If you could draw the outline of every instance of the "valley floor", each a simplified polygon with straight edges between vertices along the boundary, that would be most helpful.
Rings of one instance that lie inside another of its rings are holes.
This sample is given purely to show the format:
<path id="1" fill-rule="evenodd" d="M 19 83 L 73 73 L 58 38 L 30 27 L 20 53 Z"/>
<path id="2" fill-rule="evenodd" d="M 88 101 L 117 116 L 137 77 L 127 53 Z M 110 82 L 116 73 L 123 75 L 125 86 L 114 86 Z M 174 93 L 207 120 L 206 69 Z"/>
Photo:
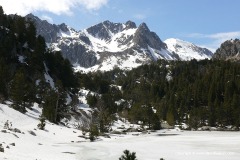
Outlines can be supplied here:
<path id="1" fill-rule="evenodd" d="M 37 107 L 34 107 L 32 111 L 28 111 L 26 115 L 24 115 L 12 109 L 5 105 L 0 104 L 0 146 L 2 143 L 5 152 L 0 152 L 0 159 L 3 160 L 81 160 L 117 160 L 122 154 L 125 149 L 129 150 L 136 153 L 138 160 L 158 160 L 163 157 L 166 160 L 232 160 L 238 160 L 240 156 L 240 132 L 200 131 L 182 131 L 178 129 L 168 130 L 162 130 L 148 134 L 129 133 L 126 135 L 111 135 L 111 138 L 101 138 L 95 142 L 88 142 L 90 141 L 80 137 L 82 135 L 81 131 L 49 123 L 48 122 L 44 131 L 37 129 L 37 125 L 39 122 L 38 117 L 40 112 Z M 20 133 L 6 130 L 6 134 L 3 128 L 4 124 L 7 120 L 12 123 L 12 128 L 17 128 L 22 132 Z M 35 136 L 32 132 L 36 134 Z"/>

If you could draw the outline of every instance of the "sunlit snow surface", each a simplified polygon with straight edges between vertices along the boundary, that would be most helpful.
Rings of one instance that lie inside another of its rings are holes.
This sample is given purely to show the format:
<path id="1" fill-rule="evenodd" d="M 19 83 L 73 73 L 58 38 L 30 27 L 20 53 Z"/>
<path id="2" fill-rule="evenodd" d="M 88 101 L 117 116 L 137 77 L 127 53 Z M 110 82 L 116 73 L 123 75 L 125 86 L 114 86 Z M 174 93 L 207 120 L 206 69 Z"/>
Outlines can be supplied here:
<path id="1" fill-rule="evenodd" d="M 117 67 L 124 70 L 129 70 L 133 68 L 135 68 L 143 64 L 143 62 L 147 62 L 149 60 L 145 54 L 138 54 L 137 51 L 134 51 L 134 55 L 127 55 L 126 59 L 124 60 L 122 60 L 117 57 L 112 56 L 106 59 L 101 63 L 103 64 L 92 66 L 94 67 L 86 68 L 82 67 L 78 65 L 75 66 L 74 69 L 77 73 L 79 71 L 86 73 L 91 72 L 95 72 L 99 70 L 102 71 L 109 71 Z"/>
<path id="2" fill-rule="evenodd" d="M 182 60 L 186 60 L 197 59 L 195 60 L 210 59 L 211 57 L 211 55 L 207 55 L 203 53 L 200 52 L 199 47 L 189 42 L 184 41 L 179 39 L 171 38 L 164 41 L 167 45 L 168 49 L 170 52 L 174 52 L 179 55 L 180 59 Z"/>
<path id="3" fill-rule="evenodd" d="M 0 130 L 2 130 L 5 122 L 8 120 L 13 123 L 13 128 L 19 128 L 23 133 L 15 133 L 19 138 L 13 135 L 13 132 L 6 133 L 0 132 L 0 142 L 6 151 L 4 153 L 0 152 L 0 159 L 3 160 L 59 160 L 117 160 L 122 154 L 123 150 L 128 149 L 131 151 L 136 153 L 138 160 L 158 160 L 163 157 L 166 160 L 239 160 L 240 154 L 240 132 L 186 131 L 180 131 L 179 129 L 169 130 L 163 130 L 149 134 L 133 133 L 129 133 L 126 135 L 110 135 L 112 138 L 101 138 L 95 142 L 91 142 L 82 138 L 78 137 L 82 132 L 74 129 L 52 124 L 48 122 L 44 131 L 35 128 L 39 122 L 38 117 L 42 111 L 35 105 L 31 111 L 29 109 L 26 115 L 24 115 L 12 109 L 5 105 L 0 104 Z M 37 136 L 29 135 L 30 130 L 35 132 Z M 120 126 L 125 125 L 123 122 L 118 122 Z M 11 146 L 10 143 L 15 143 L 15 146 Z M 7 150 L 6 145 L 11 148 Z"/>
<path id="4" fill-rule="evenodd" d="M 121 43 L 118 43 L 125 39 L 129 38 L 131 36 L 135 33 L 137 29 L 129 29 L 127 30 L 123 30 L 123 31 L 116 34 L 112 34 L 111 36 L 112 36 L 110 41 L 103 40 L 98 37 L 95 37 L 88 33 L 87 30 L 84 30 L 83 32 L 90 40 L 92 44 L 92 49 L 96 52 L 102 52 L 106 51 L 113 52 L 120 52 L 126 50 L 128 48 L 132 47 L 133 43 L 129 43 L 126 45 L 121 45 Z"/>
<path id="5" fill-rule="evenodd" d="M 160 132 L 153 133 L 146 135 L 132 136 L 128 135 L 122 138 L 112 139 L 90 144 L 86 143 L 80 145 L 80 151 L 77 156 L 83 160 L 102 160 L 107 159 L 111 160 L 118 159 L 124 149 L 128 149 L 137 153 L 137 158 L 140 160 L 158 160 L 163 157 L 166 160 L 232 160 L 238 160 L 240 156 L 240 132 L 202 132 L 186 131 L 182 132 L 176 131 L 158 131 Z"/>

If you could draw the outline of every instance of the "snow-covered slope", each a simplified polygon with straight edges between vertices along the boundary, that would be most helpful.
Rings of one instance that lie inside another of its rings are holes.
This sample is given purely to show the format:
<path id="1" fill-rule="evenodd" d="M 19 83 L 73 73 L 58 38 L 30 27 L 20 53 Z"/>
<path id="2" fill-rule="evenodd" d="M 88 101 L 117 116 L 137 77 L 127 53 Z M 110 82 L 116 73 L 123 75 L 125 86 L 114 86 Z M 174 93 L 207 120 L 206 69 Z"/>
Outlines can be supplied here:
<path id="1" fill-rule="evenodd" d="M 82 141 L 85 139 L 78 137 L 81 133 L 81 131 L 74 129 L 56 125 L 51 123 L 47 122 L 45 130 L 41 130 L 37 129 L 37 125 L 39 122 L 38 118 L 41 113 L 41 108 L 40 110 L 36 104 L 32 110 L 28 110 L 27 114 L 23 114 L 11 108 L 6 105 L 0 104 L 0 144 L 4 149 L 4 153 L 0 152 L 0 159 L 3 160 L 5 159 L 10 160 L 31 160 L 35 159 L 42 160 L 57 160 L 76 159 L 74 153 L 78 152 L 78 148 L 74 147 L 73 142 Z M 4 129 L 3 130 L 4 124 L 8 121 L 12 129 L 17 128 L 19 132 L 12 131 Z"/>
<path id="2" fill-rule="evenodd" d="M 189 42 L 188 42 L 178 39 L 171 38 L 164 41 L 167 45 L 169 51 L 172 52 L 176 53 L 179 56 L 180 60 L 189 60 L 194 59 L 198 60 L 205 59 L 210 59 L 212 57 L 213 53 L 209 50 L 205 48 L 202 48 L 193 44 Z"/>

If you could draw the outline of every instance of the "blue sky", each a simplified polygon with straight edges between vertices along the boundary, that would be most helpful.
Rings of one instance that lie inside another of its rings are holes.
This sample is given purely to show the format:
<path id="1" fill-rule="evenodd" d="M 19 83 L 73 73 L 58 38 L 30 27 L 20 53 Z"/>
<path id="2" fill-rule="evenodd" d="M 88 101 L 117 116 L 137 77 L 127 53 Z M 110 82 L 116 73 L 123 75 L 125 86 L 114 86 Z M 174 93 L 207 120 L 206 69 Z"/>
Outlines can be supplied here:
<path id="1" fill-rule="evenodd" d="M 53 23 L 59 24 L 63 22 L 78 30 L 84 29 L 92 25 L 96 24 L 105 20 L 109 20 L 113 22 L 125 22 L 129 20 L 135 21 L 137 25 L 145 21 L 151 30 L 157 33 L 162 40 L 169 38 L 177 38 L 192 42 L 198 45 L 204 46 L 214 50 L 219 47 L 222 42 L 228 39 L 235 38 L 240 38 L 240 14 L 239 12 L 240 0 L 33 0 L 12 0 L 0 0 L 0 3 L 3 7 L 6 13 L 16 13 L 22 15 L 32 12 L 34 14 Z"/>

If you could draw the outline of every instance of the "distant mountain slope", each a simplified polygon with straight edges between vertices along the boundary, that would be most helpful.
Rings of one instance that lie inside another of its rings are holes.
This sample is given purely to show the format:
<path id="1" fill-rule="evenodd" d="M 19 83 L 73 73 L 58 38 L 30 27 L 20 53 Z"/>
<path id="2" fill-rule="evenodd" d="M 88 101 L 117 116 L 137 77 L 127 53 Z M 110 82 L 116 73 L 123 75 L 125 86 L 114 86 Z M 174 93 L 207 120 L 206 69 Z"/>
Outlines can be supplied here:
<path id="1" fill-rule="evenodd" d="M 222 60 L 228 60 L 239 61 L 240 59 L 240 40 L 238 39 L 234 39 L 236 40 L 228 40 L 221 44 L 220 48 L 217 49 L 213 56 L 213 59 Z"/>
<path id="2" fill-rule="evenodd" d="M 30 14 L 25 17 L 31 19 L 35 22 L 37 29 L 37 33 L 45 37 L 46 41 L 49 45 L 49 47 L 55 50 L 61 50 L 64 57 L 69 59 L 78 69 L 88 71 L 105 70 L 110 70 L 116 67 L 123 69 L 130 69 L 146 63 L 160 59 L 173 60 L 177 60 L 178 56 L 174 53 L 169 52 L 165 43 L 158 37 L 156 33 L 150 31 L 146 24 L 142 23 L 137 27 L 135 23 L 130 21 L 123 23 L 114 23 L 109 21 L 105 21 L 81 31 L 77 31 L 70 27 L 64 24 L 58 25 L 48 23 L 47 21 L 41 20 L 37 17 L 31 14 Z"/>
<path id="3" fill-rule="evenodd" d="M 209 50 L 205 48 L 202 48 L 193 44 L 192 43 L 177 39 L 172 38 L 164 41 L 167 45 L 169 51 L 172 52 L 176 53 L 179 56 L 180 60 L 188 60 L 195 59 L 199 60 L 204 59 L 210 59 L 212 57 L 213 53 Z"/>

